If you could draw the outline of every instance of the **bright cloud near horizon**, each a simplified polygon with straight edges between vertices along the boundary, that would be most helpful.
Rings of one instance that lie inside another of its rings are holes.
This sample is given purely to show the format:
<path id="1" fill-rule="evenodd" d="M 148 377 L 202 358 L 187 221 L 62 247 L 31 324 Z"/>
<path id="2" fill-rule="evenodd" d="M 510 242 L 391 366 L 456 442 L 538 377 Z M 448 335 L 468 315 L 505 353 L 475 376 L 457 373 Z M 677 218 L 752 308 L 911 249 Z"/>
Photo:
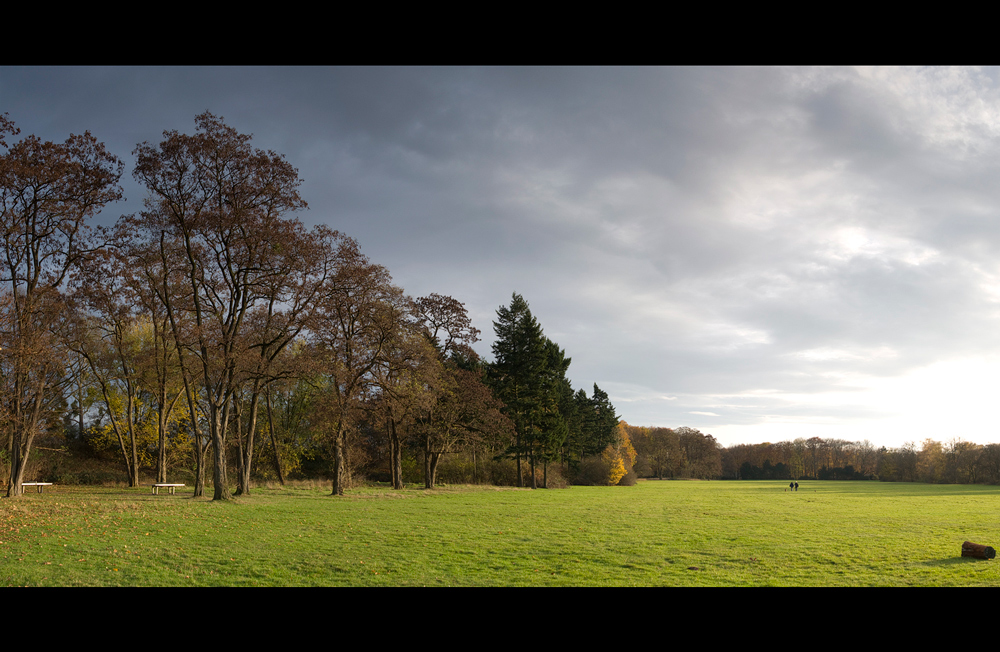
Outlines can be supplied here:
<path id="1" fill-rule="evenodd" d="M 1000 420 L 991 399 L 1000 393 L 1000 133 L 1000 70 L 971 68 L 195 68 L 0 67 L 0 106 L 24 133 L 55 141 L 88 130 L 127 163 L 126 201 L 105 211 L 104 222 L 140 209 L 144 192 L 130 177 L 138 142 L 158 143 L 165 129 L 193 133 L 195 115 L 210 110 L 261 147 L 282 153 L 299 171 L 309 209 L 298 216 L 308 225 L 324 223 L 349 235 L 411 295 L 448 294 L 464 302 L 483 337 L 477 350 L 490 360 L 494 312 L 516 292 L 523 295 L 548 336 L 567 351 L 573 388 L 603 388 L 629 424 L 695 427 L 726 445 L 821 436 L 893 446 L 925 439 L 1000 442 Z"/>

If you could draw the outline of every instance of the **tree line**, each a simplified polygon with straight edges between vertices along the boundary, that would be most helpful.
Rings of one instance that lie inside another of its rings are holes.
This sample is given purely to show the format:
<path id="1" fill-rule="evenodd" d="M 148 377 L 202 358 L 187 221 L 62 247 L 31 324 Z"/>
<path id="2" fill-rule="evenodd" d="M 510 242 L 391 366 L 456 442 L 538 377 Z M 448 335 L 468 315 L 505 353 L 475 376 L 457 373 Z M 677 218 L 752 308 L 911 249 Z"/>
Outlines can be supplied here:
<path id="1" fill-rule="evenodd" d="M 722 456 L 724 450 L 713 436 L 687 426 L 676 428 L 631 426 L 623 422 L 621 426 L 635 450 L 634 473 L 639 477 L 654 477 L 660 479 L 686 478 L 711 479 L 720 477 L 722 473 Z"/>
<path id="2" fill-rule="evenodd" d="M 728 447 L 723 452 L 723 477 L 731 479 L 769 479 L 870 480 L 939 483 L 1000 483 L 1000 444 L 982 445 L 954 438 L 944 443 L 928 438 L 919 445 L 911 441 L 897 448 L 878 447 L 868 440 L 856 442 L 838 439 L 813 437 L 777 443 L 743 444 Z"/>
<path id="3" fill-rule="evenodd" d="M 29 135 L 14 142 L 19 131 L 4 113 L 0 120 L 0 427 L 5 438 L 9 496 L 21 494 L 29 459 L 38 438 L 67 436 L 94 450 L 113 450 L 131 485 L 139 484 L 142 469 L 153 469 L 158 483 L 179 466 L 191 469 L 195 496 L 204 495 L 209 473 L 216 501 L 249 492 L 254 477 L 315 473 L 329 476 L 333 495 L 341 495 L 354 474 L 386 469 L 392 487 L 402 488 L 405 465 L 420 457 L 426 487 L 434 487 L 441 461 L 447 454 L 471 459 L 474 480 L 496 480 L 496 465 L 512 465 L 516 485 L 547 486 L 554 465 L 564 477 L 578 474 L 585 461 L 623 443 L 614 407 L 595 383 L 592 396 L 573 388 L 566 376 L 571 358 L 545 335 L 520 294 L 497 310 L 493 363 L 481 360 L 472 347 L 479 335 L 460 300 L 437 294 L 413 299 L 394 283 L 386 268 L 367 259 L 354 239 L 321 225 L 308 229 L 293 215 L 306 207 L 297 170 L 279 154 L 254 148 L 250 139 L 208 112 L 197 117 L 194 135 L 165 130 L 161 142 L 136 146 L 133 176 L 147 191 L 142 210 L 106 228 L 92 224 L 99 211 L 122 198 L 123 162 L 88 133 L 53 144 Z"/>

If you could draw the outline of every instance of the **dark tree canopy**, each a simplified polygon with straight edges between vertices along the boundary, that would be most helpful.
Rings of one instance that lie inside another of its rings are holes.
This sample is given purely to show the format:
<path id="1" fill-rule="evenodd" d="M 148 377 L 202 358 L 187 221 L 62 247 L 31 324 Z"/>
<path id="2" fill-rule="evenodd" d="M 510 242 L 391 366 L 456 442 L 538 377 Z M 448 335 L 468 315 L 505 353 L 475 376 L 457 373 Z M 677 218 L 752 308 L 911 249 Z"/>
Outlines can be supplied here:
<path id="1" fill-rule="evenodd" d="M 555 460 L 569 437 L 580 432 L 598 433 L 598 425 L 589 414 L 589 404 L 584 411 L 575 399 L 569 381 L 566 376 L 571 360 L 558 345 L 546 337 L 522 296 L 514 293 L 510 306 L 500 306 L 494 328 L 497 338 L 493 345 L 494 360 L 489 369 L 489 379 L 498 399 L 505 403 L 505 411 L 515 426 L 516 437 L 506 452 L 516 459 L 520 479 L 522 456 L 528 456 L 532 469 L 531 478 L 534 487 L 534 470 L 536 461 L 547 463 Z"/>

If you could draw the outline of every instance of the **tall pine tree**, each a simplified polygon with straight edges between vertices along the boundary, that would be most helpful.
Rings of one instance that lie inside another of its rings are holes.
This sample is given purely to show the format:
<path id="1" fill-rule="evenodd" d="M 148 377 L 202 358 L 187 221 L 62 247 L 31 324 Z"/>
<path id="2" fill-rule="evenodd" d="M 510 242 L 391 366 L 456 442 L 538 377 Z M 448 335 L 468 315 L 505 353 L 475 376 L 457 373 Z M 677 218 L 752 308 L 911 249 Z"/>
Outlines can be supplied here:
<path id="1" fill-rule="evenodd" d="M 569 432 L 569 421 L 572 417 L 572 387 L 566 376 L 571 360 L 557 344 L 546 338 L 547 368 L 544 376 L 542 426 L 532 451 L 532 462 L 537 457 L 544 465 L 543 483 L 547 488 L 547 473 L 548 463 L 556 461 Z M 534 475 L 534 462 L 531 469 Z"/>
<path id="2" fill-rule="evenodd" d="M 616 437 L 615 430 L 619 422 L 619 417 L 609 399 L 608 394 L 599 388 L 595 382 L 593 393 L 590 402 L 593 413 L 593 424 L 592 439 L 589 446 L 593 452 L 587 454 L 597 454 L 604 450 L 606 446 L 614 441 Z"/>
<path id="3" fill-rule="evenodd" d="M 559 449 L 567 431 L 559 409 L 559 379 L 564 379 L 570 360 L 559 347 L 546 338 L 523 297 L 514 293 L 510 306 L 498 307 L 494 330 L 497 338 L 492 347 L 494 361 L 489 370 L 489 378 L 496 395 L 505 405 L 505 412 L 515 425 L 515 440 L 505 452 L 516 460 L 518 485 L 523 486 L 521 461 L 526 455 L 531 465 L 532 487 L 536 486 L 534 469 L 537 458 L 545 461 Z"/>
<path id="4" fill-rule="evenodd" d="M 572 408 L 567 412 L 572 415 L 569 419 L 569 431 L 563 446 L 565 460 L 571 468 L 577 468 L 581 460 L 586 457 L 600 454 L 607 446 L 615 441 L 616 436 L 615 431 L 619 418 L 606 392 L 600 389 L 595 382 L 592 397 L 588 398 L 584 389 L 578 390 L 572 397 Z"/>
<path id="5" fill-rule="evenodd" d="M 488 377 L 495 394 L 505 405 L 504 411 L 515 425 L 515 439 L 504 453 L 517 461 L 518 486 L 522 486 L 522 459 L 526 457 L 530 463 L 532 488 L 536 487 L 535 472 L 536 462 L 544 465 L 546 481 L 548 463 L 557 460 L 561 451 L 572 466 L 585 456 L 599 454 L 614 440 L 618 417 L 606 394 L 595 383 L 593 397 L 588 399 L 583 389 L 575 393 L 566 376 L 571 360 L 558 345 L 546 337 L 522 296 L 514 293 L 510 306 L 500 306 L 494 328 L 497 338 L 492 347 L 495 360 L 490 366 Z"/>

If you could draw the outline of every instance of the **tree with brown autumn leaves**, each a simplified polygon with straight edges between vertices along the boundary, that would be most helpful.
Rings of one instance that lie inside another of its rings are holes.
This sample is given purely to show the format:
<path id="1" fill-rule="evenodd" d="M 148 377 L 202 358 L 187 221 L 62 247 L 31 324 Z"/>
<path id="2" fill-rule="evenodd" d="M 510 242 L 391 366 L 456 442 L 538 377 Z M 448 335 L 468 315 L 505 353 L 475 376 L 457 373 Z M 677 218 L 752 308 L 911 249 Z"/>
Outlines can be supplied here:
<path id="1" fill-rule="evenodd" d="M 406 299 L 401 289 L 392 284 L 391 277 L 385 268 L 372 262 L 362 253 L 354 240 L 344 237 L 338 244 L 334 270 L 319 294 L 309 327 L 312 349 L 321 370 L 322 383 L 314 428 L 323 432 L 321 438 L 328 443 L 331 456 L 332 495 L 342 495 L 348 481 L 347 438 L 363 417 L 366 400 L 376 382 L 377 370 L 398 342 L 400 326 L 406 318 Z"/>
<path id="2" fill-rule="evenodd" d="M 0 118 L 0 243 L 0 363 L 2 383 L 0 414 L 10 462 L 8 496 L 22 495 L 25 469 L 37 433 L 52 419 L 59 417 L 52 410 L 63 401 L 63 384 L 66 379 L 62 337 L 65 320 L 63 286 L 81 261 L 100 247 L 88 223 L 101 209 L 123 197 L 119 182 L 124 165 L 90 134 L 72 135 L 63 143 L 46 142 L 31 134 L 10 145 L 5 140 L 17 136 L 19 131 L 4 113 Z"/>
<path id="3" fill-rule="evenodd" d="M 231 498 L 227 475 L 226 436 L 229 429 L 234 397 L 245 378 L 248 361 L 268 348 L 269 333 L 252 331 L 253 316 L 274 300 L 273 285 L 287 274 L 286 263 L 293 248 L 288 235 L 298 224 L 285 216 L 307 206 L 297 191 L 301 181 L 296 170 L 280 154 L 251 147 L 250 137 L 226 125 L 222 119 L 206 112 L 196 118 L 197 133 L 191 136 L 168 130 L 158 147 L 144 142 L 135 149 L 137 160 L 134 176 L 150 191 L 142 221 L 150 240 L 174 244 L 184 279 L 184 293 L 165 297 L 177 343 L 191 342 L 182 359 L 189 385 L 196 377 L 207 409 L 208 428 L 214 456 L 214 500 Z M 182 319 L 192 324 L 188 335 L 179 332 Z"/>
<path id="4" fill-rule="evenodd" d="M 424 459 L 425 488 L 433 488 L 436 484 L 438 466 L 443 456 L 464 447 L 475 452 L 476 447 L 487 442 L 508 441 L 514 437 L 514 423 L 501 412 L 503 405 L 485 384 L 485 370 L 472 346 L 479 338 L 480 331 L 474 328 L 463 303 L 452 297 L 434 293 L 414 301 L 415 314 L 427 341 L 432 344 L 437 354 L 435 361 L 437 370 L 431 394 L 432 398 L 421 411 L 415 430 Z"/>

